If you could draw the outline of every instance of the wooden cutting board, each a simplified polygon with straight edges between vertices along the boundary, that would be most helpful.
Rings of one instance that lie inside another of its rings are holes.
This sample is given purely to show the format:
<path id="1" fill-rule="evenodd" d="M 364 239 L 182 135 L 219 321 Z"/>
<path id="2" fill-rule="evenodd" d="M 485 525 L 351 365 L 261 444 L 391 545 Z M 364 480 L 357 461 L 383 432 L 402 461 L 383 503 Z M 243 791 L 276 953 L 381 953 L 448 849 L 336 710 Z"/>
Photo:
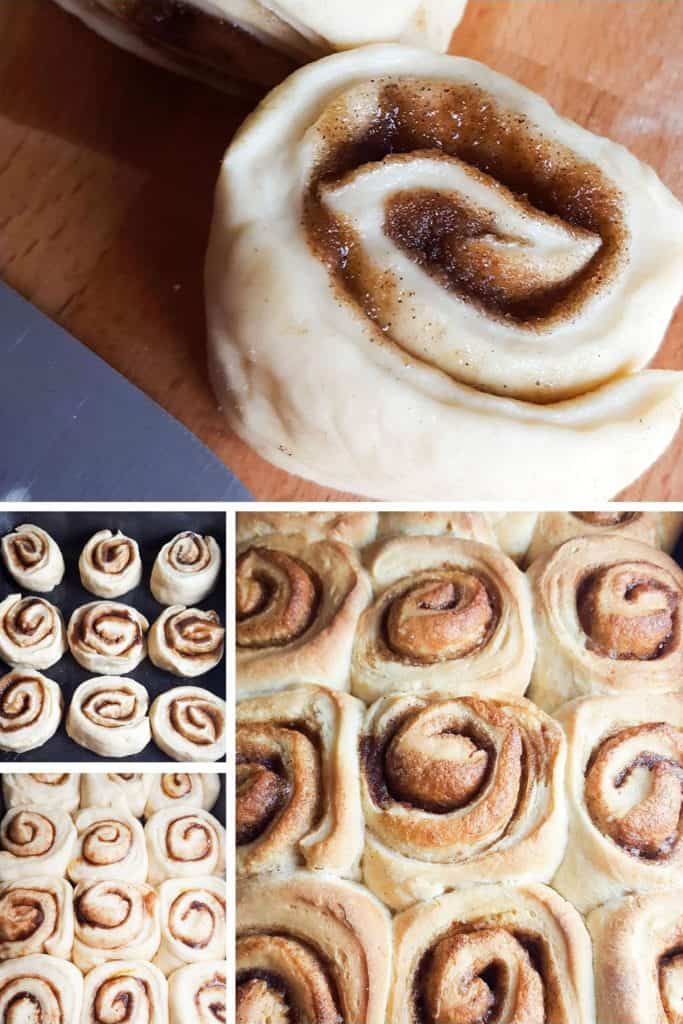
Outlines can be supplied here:
<path id="1" fill-rule="evenodd" d="M 223 423 L 210 391 L 205 367 L 202 268 L 216 175 L 224 149 L 247 108 L 243 104 L 151 67 L 101 41 L 47 0 L 0 0 L 0 276 L 174 414 L 214 450 L 261 500 L 316 500 L 340 496 L 272 468 L 232 435 Z M 683 34 L 682 0 L 472 0 L 453 39 L 452 52 L 482 60 L 544 95 L 558 110 L 592 130 L 620 141 L 653 165 L 672 191 L 683 197 L 683 64 L 679 56 Z M 630 499 L 683 500 L 682 430 L 666 455 L 623 496 Z M 683 368 L 683 312 L 681 308 L 655 361 L 656 366 Z"/>

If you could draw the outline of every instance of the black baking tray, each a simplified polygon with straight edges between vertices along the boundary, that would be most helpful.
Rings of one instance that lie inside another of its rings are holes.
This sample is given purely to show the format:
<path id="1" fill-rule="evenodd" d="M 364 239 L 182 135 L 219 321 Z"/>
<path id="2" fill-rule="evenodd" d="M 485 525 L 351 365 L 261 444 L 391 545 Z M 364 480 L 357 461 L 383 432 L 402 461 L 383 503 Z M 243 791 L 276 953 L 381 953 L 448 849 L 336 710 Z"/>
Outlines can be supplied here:
<path id="1" fill-rule="evenodd" d="M 47 531 L 60 546 L 67 567 L 63 582 L 51 592 L 41 595 L 59 608 L 67 625 L 71 613 L 79 606 L 99 599 L 82 586 L 78 570 L 78 562 L 83 546 L 94 533 L 102 529 L 120 530 L 138 542 L 143 566 L 143 577 L 139 586 L 116 600 L 131 605 L 144 615 L 151 625 L 164 609 L 151 594 L 149 582 L 154 561 L 162 545 L 179 532 L 190 531 L 214 536 L 223 555 L 221 572 L 213 591 L 198 607 L 216 611 L 225 625 L 226 575 L 225 516 L 223 512 L 195 510 L 189 512 L 145 511 L 134 512 L 114 511 L 37 512 L 25 511 L 0 511 L 0 536 L 4 536 L 22 523 L 31 523 Z M 81 667 L 67 651 L 60 661 L 42 673 L 61 685 L 64 701 L 64 717 L 55 735 L 42 746 L 21 754 L 0 751 L 0 762 L 40 762 L 169 761 L 152 740 L 142 752 L 125 758 L 102 758 L 75 743 L 66 733 L 65 722 L 72 695 L 79 684 L 96 674 Z M 225 657 L 219 665 L 204 675 L 187 680 L 157 669 L 147 657 L 129 676 L 146 687 L 151 704 L 155 697 L 173 687 L 186 684 L 200 686 L 226 699 L 226 672 Z M 0 568 L 0 600 L 21 590 L 2 564 Z M 0 676 L 10 670 L 0 659 Z"/>

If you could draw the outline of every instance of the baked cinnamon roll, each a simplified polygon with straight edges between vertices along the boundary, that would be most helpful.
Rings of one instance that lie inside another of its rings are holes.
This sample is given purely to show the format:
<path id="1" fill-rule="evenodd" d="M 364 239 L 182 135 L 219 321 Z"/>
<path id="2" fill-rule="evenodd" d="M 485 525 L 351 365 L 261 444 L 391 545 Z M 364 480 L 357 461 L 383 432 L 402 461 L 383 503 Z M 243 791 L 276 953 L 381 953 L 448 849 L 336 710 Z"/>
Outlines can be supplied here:
<path id="1" fill-rule="evenodd" d="M 160 809 L 148 819 L 145 825 L 145 835 L 149 856 L 149 883 L 157 885 L 167 879 L 193 877 L 200 875 L 225 875 L 225 830 L 214 816 L 200 808 L 172 807 Z"/>
<path id="2" fill-rule="evenodd" d="M 70 816 L 64 811 L 36 805 L 22 804 L 9 809 L 0 822 L 0 882 L 37 877 L 59 877 L 64 875 L 76 842 L 76 829 Z"/>
<path id="3" fill-rule="evenodd" d="M 519 886 L 482 885 L 418 905 L 399 914 L 394 921 L 394 949 L 393 982 L 387 1018 L 394 1024 L 441 1024 L 446 1021 L 485 1024 L 493 1020 L 535 1024 L 595 1024 L 590 938 L 578 913 L 549 887 L 538 885 Z"/>
<path id="4" fill-rule="evenodd" d="M 567 838 L 567 814 L 563 787 L 566 747 L 561 727 L 524 698 L 503 700 L 398 694 L 381 699 L 369 710 L 360 741 L 362 798 L 366 824 L 363 876 L 368 887 L 394 910 L 474 883 L 550 881 L 562 860 Z"/>
<path id="5" fill-rule="evenodd" d="M 149 627 L 147 619 L 135 609 L 127 605 L 111 601 L 97 601 L 81 606 L 74 611 L 68 623 L 67 636 L 70 651 L 75 660 L 85 669 L 96 674 L 119 676 L 133 671 L 147 655 L 145 635 Z"/>
<path id="6" fill-rule="evenodd" d="M 9 809 L 21 804 L 41 805 L 73 814 L 80 807 L 80 776 L 76 774 L 58 773 L 3 773 L 1 778 L 4 806 Z"/>
<path id="7" fill-rule="evenodd" d="M 492 70 L 469 60 L 387 45 L 333 56 L 297 73 L 259 107 L 235 137 L 223 163 L 207 264 L 207 310 L 213 382 L 220 404 L 238 434 L 273 464 L 319 483 L 383 500 L 456 500 L 464 494 L 479 501 L 607 500 L 659 456 L 678 428 L 683 400 L 683 374 L 643 370 L 661 343 L 680 294 L 683 265 L 683 208 L 649 168 L 621 148 L 560 117 L 542 98 Z"/>
<path id="8" fill-rule="evenodd" d="M 632 511 L 615 510 L 580 512 L 545 512 L 539 514 L 528 555 L 528 562 L 547 555 L 567 540 L 580 536 L 600 536 L 612 533 L 670 551 L 674 546 L 683 521 L 683 515 L 679 513 L 664 513 L 633 510 Z"/>
<path id="9" fill-rule="evenodd" d="M 147 799 L 156 776 L 142 773 L 86 773 L 81 776 L 81 807 L 86 808 L 95 807 L 99 808 L 118 807 L 128 811 L 134 818 L 141 818 L 144 813 Z"/>
<path id="10" fill-rule="evenodd" d="M 224 880 L 213 876 L 182 879 L 170 879 L 162 883 L 159 888 L 161 927 L 161 945 L 154 963 L 167 975 L 188 963 L 211 961 L 225 956 L 226 946 L 226 885 Z"/>
<path id="11" fill-rule="evenodd" d="M 155 666 L 174 675 L 191 678 L 203 675 L 219 664 L 223 656 L 225 631 L 216 612 L 176 605 L 166 609 L 153 624 L 148 635 L 149 657 Z"/>
<path id="12" fill-rule="evenodd" d="M 360 549 L 375 539 L 379 514 L 375 512 L 269 512 L 236 512 L 236 538 L 239 545 L 252 541 L 257 541 L 274 533 L 285 534 L 299 534 L 311 541 L 325 539 L 335 540 Z"/>
<path id="13" fill-rule="evenodd" d="M 92 970 L 85 977 L 83 996 L 83 1024 L 108 1024 L 118 1020 L 135 1022 L 139 1021 L 145 1024 L 165 1024 L 168 1020 L 168 990 L 166 980 L 159 970 L 151 964 L 141 960 L 108 961 Z"/>
<path id="14" fill-rule="evenodd" d="M 102 808 L 90 807 L 80 811 L 76 819 L 77 840 L 73 856 L 68 865 L 68 876 L 73 883 L 119 880 L 124 880 L 139 883 L 147 881 L 148 859 L 143 827 L 140 822 L 127 811 L 119 807 Z"/>
<path id="15" fill-rule="evenodd" d="M 102 964 L 115 960 L 152 960 L 158 951 L 160 940 L 159 899 L 153 888 L 145 883 L 125 880 L 80 881 L 73 895 L 73 903 L 75 914 L 75 936 L 73 946 L 73 963 L 85 973 Z"/>
<path id="16" fill-rule="evenodd" d="M 0 885 L 0 960 L 8 960 L 34 954 L 43 954 L 70 959 L 74 936 L 73 891 L 68 882 L 58 877 L 30 876 Z"/>
<path id="17" fill-rule="evenodd" d="M 520 570 L 499 550 L 479 543 L 448 537 L 408 537 L 387 541 L 375 550 L 368 564 L 376 599 L 360 616 L 354 644 L 351 667 L 351 690 L 368 703 L 390 690 L 440 690 L 451 693 L 516 693 L 522 696 L 529 682 L 534 655 L 534 644 L 528 586 Z"/>
<path id="18" fill-rule="evenodd" d="M 47 532 L 32 524 L 25 524 L 16 527 L 13 531 L 2 538 L 2 556 L 7 570 L 19 588 L 42 593 L 50 592 L 61 583 L 65 572 L 64 560 L 59 546 Z"/>
<path id="19" fill-rule="evenodd" d="M 190 606 L 201 603 L 213 590 L 217 581 L 222 561 L 221 551 L 215 539 L 210 536 L 203 536 L 187 530 L 177 535 L 162 547 L 154 563 L 150 581 L 151 592 L 159 603 L 169 606 L 178 605 Z"/>
<path id="20" fill-rule="evenodd" d="M 22 597 L 17 593 L 5 598 L 0 604 L 0 658 L 12 667 L 19 667 L 43 671 L 49 668 L 59 661 L 67 649 L 64 624 L 60 610 L 45 599 L 36 597 Z"/>
<path id="21" fill-rule="evenodd" d="M 62 711 L 62 694 L 58 683 L 31 669 L 18 668 L 0 678 L 0 750 L 20 753 L 40 747 L 54 735 L 60 723 Z"/>
<path id="22" fill-rule="evenodd" d="M 534 512 L 489 512 L 485 515 L 495 535 L 498 546 L 519 565 L 525 565 L 527 552 L 532 539 L 538 514 Z"/>
<path id="23" fill-rule="evenodd" d="M 400 512 L 379 512 L 378 517 L 377 538 L 382 539 L 404 535 L 450 535 L 461 539 L 478 541 L 493 546 L 497 545 L 496 537 L 484 513 L 442 512 L 435 511 L 427 512 Z"/>
<path id="24" fill-rule="evenodd" d="M 384 1024 L 390 976 L 391 954 L 390 918 L 388 912 L 373 896 L 357 885 L 315 873 L 297 872 L 287 878 L 254 878 L 239 885 L 236 918 L 237 938 L 236 963 L 237 977 L 236 1024 L 261 1024 L 265 1019 L 315 1021 L 320 1024 Z"/>
<path id="25" fill-rule="evenodd" d="M 152 776 L 142 776 L 150 780 L 150 784 L 143 815 L 148 818 L 158 810 L 170 806 L 188 805 L 202 808 L 207 811 L 212 811 L 220 792 L 219 775 L 212 773 L 156 773 Z"/>
<path id="26" fill-rule="evenodd" d="M 138 586 L 142 578 L 142 564 L 138 545 L 136 541 L 126 536 L 120 530 L 115 533 L 107 529 L 95 533 L 84 547 L 79 559 L 79 572 L 83 588 L 101 598 L 112 599 L 122 596 Z"/>
<path id="27" fill-rule="evenodd" d="M 355 698 L 310 685 L 282 693 L 246 701 L 238 706 L 236 747 L 237 767 L 236 837 L 237 841 L 237 875 L 251 875 L 269 871 L 285 871 L 304 866 L 353 877 L 358 875 L 363 829 L 357 768 L 358 737 L 364 708 Z"/>
<path id="28" fill-rule="evenodd" d="M 169 1024 L 184 1024 L 189 1019 L 198 1024 L 220 1024 L 227 1020 L 227 991 L 226 986 L 227 964 L 226 960 L 211 960 L 183 966 L 174 972 L 169 979 Z"/>
<path id="29" fill-rule="evenodd" d="M 66 960 L 55 956 L 36 954 L 6 961 L 0 965 L 0 1023 L 9 1024 L 38 1021 L 53 1024 L 75 1024 L 81 1020 L 83 989 L 83 979 L 79 970 Z"/>
<path id="30" fill-rule="evenodd" d="M 236 687 L 239 698 L 285 688 L 293 684 L 323 682 L 328 688 L 348 689 L 351 648 L 358 617 L 370 599 L 370 584 L 356 554 L 349 546 L 333 541 L 308 542 L 302 535 L 273 535 L 238 550 L 236 574 Z"/>
<path id="31" fill-rule="evenodd" d="M 145 687 L 131 679 L 109 675 L 87 680 L 78 686 L 74 694 L 69 708 L 66 725 L 68 735 L 82 747 L 104 757 L 124 757 L 143 751 L 151 739 L 151 729 L 148 714 L 149 697 Z"/>
<path id="32" fill-rule="evenodd" d="M 537 643 L 530 698 L 551 713 L 566 700 L 585 695 L 613 695 L 636 693 L 651 696 L 680 689 L 683 676 L 683 633 L 680 622 L 683 609 L 683 571 L 668 555 L 641 542 L 613 535 L 581 537 L 566 542 L 551 554 L 534 562 L 528 573 L 533 595 Z"/>
<path id="33" fill-rule="evenodd" d="M 150 713 L 151 730 L 155 743 L 167 756 L 180 761 L 214 761 L 224 757 L 226 746 L 226 702 L 207 689 L 193 686 L 182 686 L 169 689 L 154 700 Z"/>
<path id="34" fill-rule="evenodd" d="M 650 891 L 683 886 L 683 794 L 680 787 L 683 776 L 683 695 L 656 695 L 611 697 L 588 697 L 570 703 L 558 713 L 568 737 L 567 788 L 570 820 L 568 852 L 552 884 L 582 912 L 628 892 Z"/>

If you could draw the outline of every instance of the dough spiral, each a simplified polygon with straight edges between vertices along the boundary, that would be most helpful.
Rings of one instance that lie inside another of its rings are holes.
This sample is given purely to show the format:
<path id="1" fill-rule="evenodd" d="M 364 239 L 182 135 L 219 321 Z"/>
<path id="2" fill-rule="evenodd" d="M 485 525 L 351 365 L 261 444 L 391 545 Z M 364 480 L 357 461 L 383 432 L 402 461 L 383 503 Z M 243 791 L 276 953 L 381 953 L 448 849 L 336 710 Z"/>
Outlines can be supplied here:
<path id="1" fill-rule="evenodd" d="M 213 876 L 202 876 L 184 879 L 168 879 L 159 886 L 161 929 L 161 945 L 154 963 L 167 975 L 187 963 L 219 959 L 225 955 L 227 935 L 226 926 L 226 904 L 227 894 L 225 880 Z"/>
<path id="2" fill-rule="evenodd" d="M 350 547 L 334 541 L 309 542 L 300 535 L 274 535 L 238 551 L 236 587 L 237 692 L 239 697 L 254 696 L 267 691 L 282 689 L 294 683 L 315 683 L 322 679 L 329 688 L 348 689 L 350 655 L 358 616 L 370 599 L 370 585 L 354 551 Z"/>
<path id="3" fill-rule="evenodd" d="M 157 952 L 160 942 L 159 899 L 153 888 L 145 883 L 120 880 L 81 881 L 77 886 L 73 898 L 75 917 L 75 936 L 73 946 L 73 963 L 85 973 L 98 966 L 113 960 L 152 960 Z"/>
<path id="4" fill-rule="evenodd" d="M 168 1024 L 168 990 L 166 980 L 159 970 L 152 965 L 141 960 L 107 961 L 90 971 L 85 978 L 83 1000 L 83 1024 L 109 1024 L 113 1021 L 123 1024 Z"/>
<path id="5" fill-rule="evenodd" d="M 70 618 L 67 631 L 68 643 L 72 656 L 86 670 L 103 675 L 122 675 L 133 671 L 145 659 L 147 651 L 145 635 L 149 627 L 147 619 L 131 606 L 111 601 L 97 601 L 82 606 L 76 609 Z"/>
<path id="6" fill-rule="evenodd" d="M 0 679 L 0 750 L 21 753 L 41 746 L 54 735 L 60 723 L 62 711 L 62 696 L 60 687 L 52 680 L 33 670 L 18 667 Z"/>
<path id="7" fill-rule="evenodd" d="M 214 761 L 224 756 L 226 747 L 226 702 L 208 690 L 194 686 L 172 687 L 154 700 L 150 714 L 151 726 L 155 743 L 170 757 L 182 761 Z"/>
<path id="8" fill-rule="evenodd" d="M 151 729 L 148 714 L 149 698 L 145 687 L 131 679 L 110 675 L 89 679 L 78 686 L 73 696 L 69 709 L 66 726 L 68 735 L 82 747 L 104 757 L 123 757 L 143 751 L 151 739 Z"/>
<path id="9" fill-rule="evenodd" d="M 248 118 L 228 150 L 219 183 L 207 267 L 207 311 L 214 387 L 231 424 L 240 436 L 276 465 L 325 485 L 384 500 L 453 500 L 463 494 L 480 501 L 606 500 L 628 484 L 661 453 L 678 427 L 683 401 L 683 376 L 675 372 L 643 371 L 661 342 L 681 292 L 683 207 L 648 168 L 622 148 L 558 116 L 542 98 L 482 64 L 388 44 L 332 56 L 296 73 Z"/>
<path id="10" fill-rule="evenodd" d="M 33 597 L 22 597 L 18 594 L 11 594 L 0 603 L 0 658 L 12 667 L 20 667 L 38 670 L 46 670 L 58 662 L 67 649 L 64 624 L 61 613 L 55 606 L 43 598 Z"/>
<path id="11" fill-rule="evenodd" d="M 94 534 L 85 545 L 81 553 L 78 564 L 81 581 L 84 588 L 100 598 L 112 599 L 122 596 L 138 586 L 142 578 L 142 565 L 138 543 L 117 530 L 115 534 L 111 530 L 105 529 Z"/>
<path id="12" fill-rule="evenodd" d="M 81 1020 L 83 988 L 83 979 L 79 970 L 66 960 L 55 956 L 37 954 L 6 961 L 0 965 L 0 1024 L 13 1024 L 26 1021 L 38 1021 L 42 1024 L 75 1024 Z"/>
<path id="13" fill-rule="evenodd" d="M 363 832 L 357 765 L 358 736 L 363 714 L 362 704 L 351 696 L 308 685 L 282 693 L 245 701 L 237 709 L 237 800 L 236 815 L 238 875 L 250 875 L 272 870 L 285 871 L 304 866 L 353 877 L 358 874 Z"/>
<path id="14" fill-rule="evenodd" d="M 600 536 L 613 533 L 670 551 L 675 544 L 683 519 L 683 514 L 632 510 L 608 510 L 596 512 L 544 512 L 539 515 L 527 557 L 529 562 L 547 555 L 566 540 L 581 536 Z"/>
<path id="15" fill-rule="evenodd" d="M 153 624 L 148 635 L 149 656 L 154 665 L 177 676 L 192 677 L 203 675 L 219 664 L 223 656 L 225 631 L 216 612 L 190 608 L 180 605 L 173 605 L 165 610 Z"/>
<path id="16" fill-rule="evenodd" d="M 74 855 L 68 866 L 68 877 L 75 883 L 115 879 L 140 883 L 147 881 L 148 857 L 143 828 L 140 822 L 128 812 L 119 807 L 105 808 L 90 807 L 80 811 L 76 819 L 77 841 Z"/>
<path id="17" fill-rule="evenodd" d="M 325 539 L 335 540 L 360 549 L 375 539 L 378 521 L 378 512 L 298 512 L 292 513 L 279 511 L 271 512 L 261 511 L 259 512 L 236 512 L 236 538 L 238 545 L 258 541 L 271 534 L 298 534 L 306 537 L 310 541 Z"/>
<path id="18" fill-rule="evenodd" d="M 70 959 L 74 934 L 73 892 L 68 882 L 56 877 L 29 877 L 0 885 L 0 960 L 4 961 L 33 954 L 43 954 Z"/>
<path id="19" fill-rule="evenodd" d="M 527 582 L 512 561 L 496 549 L 474 542 L 448 537 L 406 537 L 387 541 L 375 551 L 369 565 L 376 600 L 361 614 L 354 643 L 351 668 L 352 692 L 369 703 L 391 689 L 416 690 L 441 689 L 448 692 L 509 693 L 523 694 L 529 682 L 535 649 Z"/>
<path id="20" fill-rule="evenodd" d="M 78 808 L 80 803 L 80 778 L 78 774 L 58 773 L 2 773 L 2 794 L 5 806 L 8 810 L 20 804 L 29 804 L 57 809 L 72 815 Z"/>
<path id="21" fill-rule="evenodd" d="M 156 811 L 145 824 L 145 834 L 149 857 L 149 883 L 156 885 L 169 878 L 196 877 L 200 875 L 223 875 L 225 871 L 225 830 L 214 816 L 200 808 L 180 807 L 173 806 Z"/>
<path id="22" fill-rule="evenodd" d="M 152 786 L 155 776 L 141 773 L 86 773 L 81 776 L 81 808 L 96 807 L 100 808 L 115 807 L 126 809 L 133 817 L 138 818 L 143 816 L 148 795 Z"/>
<path id="23" fill-rule="evenodd" d="M 35 805 L 25 804 L 10 808 L 0 822 L 0 882 L 39 876 L 64 876 L 76 842 L 76 830 L 70 816 L 63 811 Z"/>
<path id="24" fill-rule="evenodd" d="M 146 776 L 151 782 L 144 810 L 144 816 L 148 818 L 157 811 L 168 806 L 177 806 L 183 804 L 200 807 L 207 811 L 212 811 L 220 792 L 219 776 L 214 773 L 178 773 L 156 773 L 152 776 Z"/>
<path id="25" fill-rule="evenodd" d="M 367 832 L 363 866 L 365 884 L 391 908 L 400 908 L 473 883 L 550 881 L 562 859 L 567 839 L 567 814 L 563 788 L 566 747 L 561 727 L 524 698 L 489 699 L 397 694 L 380 699 L 368 713 L 360 741 L 362 794 Z"/>
<path id="26" fill-rule="evenodd" d="M 227 991 L 226 986 L 227 964 L 226 960 L 211 960 L 183 966 L 174 972 L 169 979 L 170 1024 L 184 1024 L 189 1018 L 198 1024 L 220 1024 L 227 1020 Z"/>
<path id="27" fill-rule="evenodd" d="M 32 524 L 24 524 L 16 527 L 13 531 L 2 538 L 2 556 L 7 570 L 20 588 L 36 592 L 48 593 L 61 583 L 65 572 L 64 560 L 59 546 L 47 532 Z"/>
<path id="28" fill-rule="evenodd" d="M 177 535 L 162 547 L 154 563 L 150 581 L 151 592 L 158 602 L 166 606 L 178 605 L 191 606 L 202 602 L 214 588 L 219 575 L 222 559 L 220 548 L 213 537 L 186 531 Z"/>
<path id="29" fill-rule="evenodd" d="M 451 1021 L 484 1024 L 492 1020 L 523 1024 L 595 1024 L 590 940 L 579 914 L 550 888 L 542 885 L 511 886 L 488 885 L 446 895 L 403 912 L 394 919 L 394 974 L 387 1019 L 394 1024 L 440 1024 Z"/>
<path id="30" fill-rule="evenodd" d="M 384 1024 L 391 965 L 391 937 L 389 913 L 375 898 L 355 884 L 303 871 L 282 879 L 254 878 L 239 885 L 236 918 L 237 1024 L 262 1024 L 263 1018 L 315 1020 L 319 1024 Z"/>
<path id="31" fill-rule="evenodd" d="M 679 689 L 683 668 L 683 635 L 680 624 L 683 607 L 683 572 L 669 556 L 645 544 L 615 535 L 580 537 L 566 542 L 547 557 L 536 561 L 529 570 L 537 632 L 537 648 L 530 697 L 550 713 L 567 700 L 587 694 L 615 695 L 639 692 L 650 695 Z"/>

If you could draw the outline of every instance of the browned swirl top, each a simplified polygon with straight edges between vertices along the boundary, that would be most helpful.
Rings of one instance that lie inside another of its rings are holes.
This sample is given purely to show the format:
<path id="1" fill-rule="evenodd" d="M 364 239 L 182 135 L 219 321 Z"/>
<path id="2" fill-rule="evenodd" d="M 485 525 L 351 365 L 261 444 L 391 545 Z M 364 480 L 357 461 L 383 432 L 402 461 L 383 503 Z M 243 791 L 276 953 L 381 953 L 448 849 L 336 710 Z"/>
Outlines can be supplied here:
<path id="1" fill-rule="evenodd" d="M 239 939 L 237 947 L 237 983 L 236 1024 L 261 1024 L 266 1020 L 279 1024 L 287 1024 L 291 1021 L 314 1021 L 318 1024 L 339 1024 L 343 1021 L 333 979 L 324 961 L 302 942 L 286 936 L 255 935 Z"/>
<path id="2" fill-rule="evenodd" d="M 10 569 L 14 566 L 25 572 L 35 571 L 43 565 L 49 554 L 49 545 L 44 533 L 40 529 L 25 527 L 19 532 L 15 532 L 5 537 L 3 546 L 8 564 Z"/>
<path id="3" fill-rule="evenodd" d="M 286 645 L 304 634 L 314 619 L 318 603 L 320 583 L 312 569 L 299 560 L 281 551 L 268 548 L 251 547 L 238 558 L 236 577 L 237 640 L 238 647 L 261 648 Z"/>
<path id="4" fill-rule="evenodd" d="M 164 638 L 169 649 L 186 658 L 199 662 L 212 661 L 221 650 L 224 640 L 225 631 L 221 625 L 218 614 L 214 611 L 206 611 L 188 608 L 168 616 L 164 623 Z"/>
<path id="5" fill-rule="evenodd" d="M 40 720 L 45 710 L 47 696 L 43 679 L 38 674 L 23 670 L 15 670 L 0 683 L 0 725 L 3 733 L 11 733 L 27 728 Z"/>
<path id="6" fill-rule="evenodd" d="M 55 824 L 46 815 L 35 810 L 21 809 L 14 811 L 10 811 L 3 822 L 1 839 L 2 843 L 2 848 L 17 857 L 39 857 L 47 854 L 53 849 L 56 836 Z"/>
<path id="7" fill-rule="evenodd" d="M 587 635 L 590 649 L 596 653 L 614 659 L 651 661 L 665 654 L 679 630 L 679 588 L 667 572 L 646 562 L 623 562 L 603 567 L 585 577 L 577 590 L 577 609 L 581 626 Z"/>
<path id="8" fill-rule="evenodd" d="M 25 649 L 38 646 L 52 638 L 58 626 L 58 614 L 54 606 L 44 599 L 37 597 L 26 597 L 11 604 L 5 611 L 0 627 L 11 643 L 20 648 Z"/>
<path id="9" fill-rule="evenodd" d="M 591 512 L 580 512 L 576 511 L 571 514 L 584 522 L 594 526 L 613 527 L 622 525 L 636 520 L 642 517 L 642 513 L 636 512 L 603 511 Z"/>
<path id="10" fill-rule="evenodd" d="M 115 576 L 123 574 L 136 560 L 137 550 L 135 543 L 129 538 L 119 533 L 108 538 L 104 538 L 92 547 L 90 554 L 91 560 L 95 569 L 105 574 Z"/>

